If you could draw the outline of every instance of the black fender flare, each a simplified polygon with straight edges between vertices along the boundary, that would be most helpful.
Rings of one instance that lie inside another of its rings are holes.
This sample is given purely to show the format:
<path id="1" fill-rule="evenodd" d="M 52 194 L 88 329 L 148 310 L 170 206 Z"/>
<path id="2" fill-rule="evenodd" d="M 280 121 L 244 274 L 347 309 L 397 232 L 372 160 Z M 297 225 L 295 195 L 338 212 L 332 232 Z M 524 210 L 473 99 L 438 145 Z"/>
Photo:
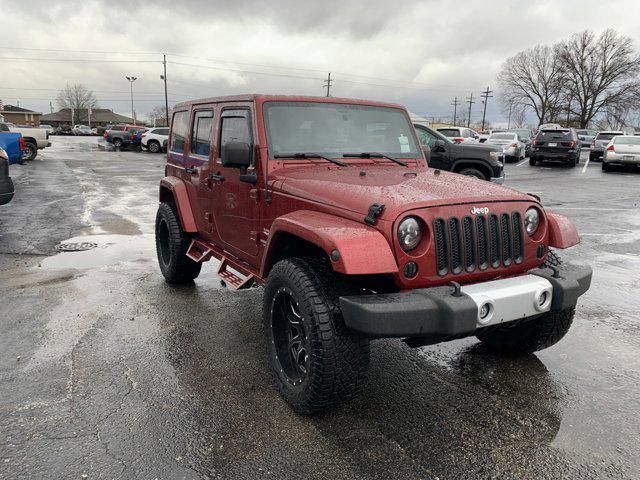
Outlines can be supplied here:
<path id="1" fill-rule="evenodd" d="M 461 164 L 472 166 L 481 167 L 478 169 L 485 173 L 489 172 L 489 178 L 493 177 L 494 175 L 493 169 L 489 162 L 475 159 L 459 158 L 461 159 L 457 159 L 453 162 L 451 171 L 456 172 L 460 170 L 465 167 L 460 167 Z"/>

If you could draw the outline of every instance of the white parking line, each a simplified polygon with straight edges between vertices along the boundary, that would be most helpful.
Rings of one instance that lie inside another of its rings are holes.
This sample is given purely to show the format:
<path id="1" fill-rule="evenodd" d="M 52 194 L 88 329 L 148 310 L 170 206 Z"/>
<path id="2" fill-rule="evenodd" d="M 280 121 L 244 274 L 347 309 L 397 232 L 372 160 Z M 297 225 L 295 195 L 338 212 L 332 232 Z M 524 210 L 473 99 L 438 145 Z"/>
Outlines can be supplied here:
<path id="1" fill-rule="evenodd" d="M 586 161 L 581 173 L 585 173 L 590 161 L 590 156 Z"/>
<path id="2" fill-rule="evenodd" d="M 522 161 L 515 166 L 518 167 L 527 162 L 528 160 L 526 159 Z"/>

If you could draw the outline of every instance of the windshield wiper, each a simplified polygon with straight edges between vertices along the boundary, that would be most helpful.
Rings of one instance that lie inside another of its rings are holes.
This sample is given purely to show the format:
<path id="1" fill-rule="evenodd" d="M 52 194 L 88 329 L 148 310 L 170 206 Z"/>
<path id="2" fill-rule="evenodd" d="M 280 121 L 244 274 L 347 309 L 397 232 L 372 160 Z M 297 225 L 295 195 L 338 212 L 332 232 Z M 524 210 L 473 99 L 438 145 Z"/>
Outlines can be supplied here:
<path id="1" fill-rule="evenodd" d="M 272 157 L 275 159 L 282 158 L 305 159 L 314 159 L 316 158 L 325 160 L 342 167 L 346 167 L 350 166 L 347 163 L 325 156 L 315 153 L 293 153 L 291 154 L 277 154 Z"/>
<path id="2" fill-rule="evenodd" d="M 405 162 L 396 158 L 377 152 L 362 152 L 360 153 L 347 153 L 343 154 L 343 158 L 366 158 L 364 159 L 373 158 L 383 158 L 388 159 L 404 167 L 408 167 L 408 164 Z"/>

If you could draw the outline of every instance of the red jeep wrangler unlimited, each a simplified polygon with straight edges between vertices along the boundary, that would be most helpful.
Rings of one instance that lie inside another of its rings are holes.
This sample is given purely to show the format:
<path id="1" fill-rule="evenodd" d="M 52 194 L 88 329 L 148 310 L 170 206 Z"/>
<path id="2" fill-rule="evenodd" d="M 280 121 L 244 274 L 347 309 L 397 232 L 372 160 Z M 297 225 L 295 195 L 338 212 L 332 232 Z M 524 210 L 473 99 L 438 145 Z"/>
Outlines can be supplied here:
<path id="1" fill-rule="evenodd" d="M 176 105 L 173 113 L 165 178 L 161 179 L 156 229 L 157 254 L 162 272 L 168 283 L 188 283 L 198 276 L 202 263 L 213 257 L 219 261 L 218 274 L 233 290 L 263 284 L 263 323 L 267 355 L 278 390 L 297 412 L 318 411 L 351 399 L 363 383 L 368 364 L 370 339 L 397 337 L 414 347 L 475 335 L 491 348 L 508 355 L 525 354 L 556 344 L 570 329 L 577 299 L 590 287 L 591 269 L 562 263 L 549 247 L 564 249 L 580 242 L 575 227 L 565 217 L 545 211 L 538 198 L 469 177 L 428 168 L 406 110 L 398 105 L 348 99 L 248 95 L 197 100 Z"/>

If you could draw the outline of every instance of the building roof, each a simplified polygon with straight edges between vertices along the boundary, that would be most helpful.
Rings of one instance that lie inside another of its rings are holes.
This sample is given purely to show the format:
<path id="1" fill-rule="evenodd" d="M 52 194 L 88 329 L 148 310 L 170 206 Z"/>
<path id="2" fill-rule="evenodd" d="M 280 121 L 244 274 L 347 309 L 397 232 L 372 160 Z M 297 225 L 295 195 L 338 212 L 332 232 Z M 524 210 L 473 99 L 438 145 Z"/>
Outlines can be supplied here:
<path id="1" fill-rule="evenodd" d="M 107 109 L 93 108 L 91 115 L 91 120 L 95 122 L 104 123 L 134 123 L 132 118 L 115 113 L 111 110 Z M 62 122 L 71 123 L 71 109 L 65 108 L 57 112 L 42 115 L 41 122 Z M 88 119 L 87 109 L 78 109 L 74 111 L 74 120 L 78 121 Z"/>
<path id="2" fill-rule="evenodd" d="M 7 112 L 28 113 L 41 114 L 41 112 L 35 112 L 35 111 L 16 106 L 12 105 L 5 104 L 4 107 L 3 112 Z"/>

